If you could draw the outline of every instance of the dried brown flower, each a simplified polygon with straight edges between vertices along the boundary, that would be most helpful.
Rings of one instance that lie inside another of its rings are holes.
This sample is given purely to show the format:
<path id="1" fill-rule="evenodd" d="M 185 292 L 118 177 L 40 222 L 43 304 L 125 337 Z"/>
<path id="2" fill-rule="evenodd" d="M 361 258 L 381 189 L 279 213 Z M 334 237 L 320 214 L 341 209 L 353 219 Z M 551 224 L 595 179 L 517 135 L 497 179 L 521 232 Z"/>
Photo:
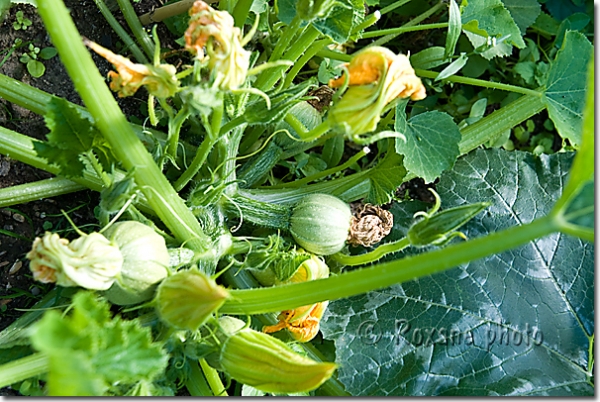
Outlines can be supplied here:
<path id="1" fill-rule="evenodd" d="M 393 215 L 388 211 L 380 207 L 369 204 L 359 204 L 352 207 L 353 214 L 350 232 L 347 241 L 350 244 L 356 246 L 360 245 L 367 247 L 380 242 L 383 238 L 389 234 L 393 226 Z"/>

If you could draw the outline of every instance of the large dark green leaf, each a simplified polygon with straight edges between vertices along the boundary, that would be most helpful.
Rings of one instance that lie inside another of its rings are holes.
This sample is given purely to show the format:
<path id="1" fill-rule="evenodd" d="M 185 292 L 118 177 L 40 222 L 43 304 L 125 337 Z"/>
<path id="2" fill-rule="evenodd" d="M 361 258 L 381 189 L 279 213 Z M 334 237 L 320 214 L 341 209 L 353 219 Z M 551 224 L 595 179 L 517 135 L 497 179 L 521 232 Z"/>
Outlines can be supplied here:
<path id="1" fill-rule="evenodd" d="M 547 105 L 548 113 L 561 137 L 566 138 L 576 147 L 580 146 L 581 140 L 583 110 L 585 105 L 586 77 L 588 64 L 593 57 L 593 47 L 583 34 L 573 31 L 567 31 L 564 41 L 549 71 L 543 100 Z"/>
<path id="2" fill-rule="evenodd" d="M 331 302 L 322 323 L 324 337 L 335 341 L 339 379 L 350 393 L 357 395 L 593 395 L 594 389 L 590 377 L 590 340 L 594 331 L 594 245 L 566 235 L 554 234 L 526 245 L 431 276 L 360 296 Z M 444 208 L 488 200 L 493 204 L 462 228 L 468 237 L 474 238 L 512 226 L 529 222 L 548 213 L 559 196 L 572 160 L 572 154 L 534 157 L 530 154 L 497 150 L 478 150 L 458 160 L 453 170 L 443 175 L 437 187 Z M 407 203 L 393 206 L 396 221 L 393 236 L 400 237 L 412 220 L 413 204 Z"/>

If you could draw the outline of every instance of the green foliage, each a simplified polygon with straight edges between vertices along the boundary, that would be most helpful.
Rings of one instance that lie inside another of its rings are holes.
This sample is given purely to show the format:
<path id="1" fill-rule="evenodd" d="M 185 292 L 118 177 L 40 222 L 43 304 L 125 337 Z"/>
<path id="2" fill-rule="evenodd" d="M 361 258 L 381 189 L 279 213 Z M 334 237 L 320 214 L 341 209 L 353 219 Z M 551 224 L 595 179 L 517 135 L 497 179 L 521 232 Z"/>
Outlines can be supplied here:
<path id="1" fill-rule="evenodd" d="M 590 290 L 594 280 L 593 244 L 568 236 L 555 234 L 519 248 L 472 262 L 446 272 L 360 296 L 332 302 L 322 324 L 324 336 L 336 342 L 336 361 L 341 365 L 338 377 L 348 391 L 356 395 L 591 395 L 593 391 L 588 350 L 593 331 L 593 294 Z M 474 238 L 512 225 L 525 223 L 548 212 L 560 194 L 572 157 L 566 153 L 536 158 L 524 153 L 490 150 L 475 152 L 460 159 L 452 171 L 443 175 L 437 188 L 443 201 L 442 208 L 485 200 L 494 204 L 463 228 L 467 238 Z M 392 239 L 403 236 L 416 206 L 400 203 L 392 208 L 396 219 Z M 503 183 L 520 183 L 517 187 Z"/>
<path id="2" fill-rule="evenodd" d="M 165 370 L 167 360 L 167 356 L 161 344 L 153 342 L 148 328 L 142 328 L 137 321 L 126 321 L 118 317 L 111 318 L 108 303 L 97 299 L 92 293 L 80 292 L 74 296 L 72 314 L 66 317 L 56 311 L 48 311 L 32 329 L 31 338 L 34 348 L 48 355 L 50 362 L 47 377 L 47 393 L 52 396 L 60 395 L 99 396 L 104 395 L 116 386 L 132 385 L 141 380 L 152 380 Z"/>
<path id="3" fill-rule="evenodd" d="M 61 174 L 67 177 L 81 177 L 86 168 L 84 162 L 84 154 L 88 155 L 92 150 L 106 169 L 110 170 L 109 160 L 111 159 L 111 153 L 103 138 L 95 128 L 89 117 L 63 99 L 54 97 L 48 105 L 48 111 L 45 120 L 50 132 L 47 136 L 48 142 L 35 144 L 35 149 L 39 156 L 47 159 L 60 168 Z"/>
<path id="4" fill-rule="evenodd" d="M 404 165 L 408 171 L 413 173 L 422 178 L 427 182 L 435 180 L 442 172 L 451 168 L 459 153 L 458 144 L 461 138 L 461 134 L 456 124 L 449 115 L 437 111 L 421 113 L 407 120 L 401 103 L 397 108 L 397 113 L 395 127 L 396 131 L 405 135 L 406 141 L 400 138 L 395 139 L 395 148 L 398 153 L 404 155 Z"/>
<path id="5" fill-rule="evenodd" d="M 13 24 L 13 29 L 18 31 L 19 30 L 27 30 L 28 27 L 32 25 L 32 21 L 24 16 L 24 13 L 21 11 L 17 11 L 16 16 L 16 20 Z"/>
<path id="6" fill-rule="evenodd" d="M 45 116 L 50 133 L 40 142 L 0 126 L 0 153 L 100 191 L 99 222 L 116 228 L 124 220 L 147 223 L 154 237 L 171 247 L 158 268 L 175 270 L 127 309 L 108 293 L 95 294 L 56 287 L 36 307 L 0 333 L 0 387 L 11 384 L 23 394 L 144 396 L 171 395 L 261 395 L 277 389 L 252 362 L 273 354 L 273 336 L 258 332 L 266 325 L 280 341 L 307 340 L 287 343 L 293 350 L 327 368 L 326 375 L 310 386 L 310 395 L 593 395 L 594 271 L 594 212 L 593 31 L 590 5 L 582 0 L 461 0 L 419 2 L 400 0 L 224 0 L 206 9 L 193 34 L 197 47 L 191 54 L 183 48 L 190 18 L 186 12 L 166 23 L 182 49 L 156 56 L 153 68 L 115 57 L 110 87 L 139 84 L 141 97 L 156 83 L 154 73 L 157 63 L 174 63 L 161 71 L 178 92 L 166 98 L 147 97 L 151 119 L 143 127 L 131 126 L 119 105 L 95 66 L 61 0 L 38 0 L 40 16 L 87 110 L 0 75 L 0 97 Z M 43 74 L 43 60 L 56 55 L 56 50 L 21 41 L 2 52 L 1 65 L 17 52 L 34 77 Z M 226 320 L 263 339 L 266 350 L 239 344 L 234 352 L 249 359 L 223 362 Z M 332 269 L 328 278 L 302 278 L 298 266 L 310 260 Z M 386 46 L 390 51 L 373 52 L 363 65 L 341 66 L 369 45 Z M 371 118 L 368 133 L 338 132 L 367 114 Z M 119 2 L 138 42 L 145 43 L 150 38 Z M 0 189 L 0 206 L 30 187 Z M 343 98 L 351 110 L 334 123 L 335 107 Z M 49 184 L 53 192 L 31 191 L 30 200 L 65 193 Z M 286 375 L 276 380 L 297 391 L 300 380 Z M 339 88 L 326 88 L 332 78 L 351 75 Z M 346 97 L 347 86 L 365 97 L 358 102 Z M 336 196 L 334 214 L 321 199 Z M 30 296 L 27 290 L 15 289 L 9 297 Z M 61 229 L 48 222 L 34 231 Z M 441 203 L 426 204 L 433 194 L 440 194 Z M 147 279 L 149 270 L 141 268 L 139 280 Z M 136 234 L 123 229 L 123 240 Z M 400 53 L 409 55 L 413 71 Z"/>
<path id="7" fill-rule="evenodd" d="M 508 10 L 506 9 L 501 0 L 463 0 L 462 17 L 462 21 L 463 29 L 473 34 L 483 37 L 494 37 L 499 38 L 506 35 L 510 35 L 506 42 L 520 48 L 525 46 L 520 30 Z M 470 37 L 475 48 L 480 45 Z"/>
<path id="8" fill-rule="evenodd" d="M 541 10 L 541 4 L 536 0 L 503 0 L 504 5 L 511 15 L 523 35 L 526 33 L 526 29 L 534 23 L 540 14 Z"/>
<path id="9" fill-rule="evenodd" d="M 586 76 L 588 64 L 592 57 L 592 47 L 590 43 L 582 34 L 572 31 L 568 31 L 565 36 L 565 40 L 554 61 L 548 73 L 546 88 L 544 95 L 544 99 L 547 105 L 549 115 L 556 127 L 559 134 L 564 138 L 569 140 L 573 146 L 578 147 L 581 143 L 582 112 L 585 102 L 584 94 L 586 89 Z"/>
<path id="10" fill-rule="evenodd" d="M 392 149 L 389 149 L 385 156 L 377 166 L 373 170 L 369 171 L 368 178 L 370 185 L 370 189 L 364 201 L 376 205 L 381 205 L 390 202 L 393 197 L 395 189 L 402 183 L 407 172 L 402 163 L 403 157 Z"/>

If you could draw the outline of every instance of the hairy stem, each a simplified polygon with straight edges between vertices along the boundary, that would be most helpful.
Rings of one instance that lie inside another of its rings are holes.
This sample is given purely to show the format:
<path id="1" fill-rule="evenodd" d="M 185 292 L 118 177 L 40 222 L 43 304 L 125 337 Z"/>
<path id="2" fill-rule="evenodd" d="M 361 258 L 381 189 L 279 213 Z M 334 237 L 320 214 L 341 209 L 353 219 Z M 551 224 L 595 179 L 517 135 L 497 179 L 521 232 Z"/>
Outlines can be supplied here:
<path id="1" fill-rule="evenodd" d="M 141 189 L 151 207 L 179 241 L 200 253 L 208 251 L 210 240 L 203 232 L 198 221 L 169 183 L 130 126 L 93 62 L 92 58 L 84 46 L 63 1 L 47 0 L 39 0 L 38 10 L 66 68 L 75 86 L 93 118 L 97 126 L 111 146 L 113 152 L 127 170 L 132 172 L 136 182 Z"/>
<path id="2" fill-rule="evenodd" d="M 377 264 L 369 268 L 360 269 L 332 277 L 296 284 L 275 287 L 244 290 L 231 290 L 231 297 L 219 311 L 223 314 L 241 315 L 246 314 L 259 314 L 286 310 L 327 300 L 334 300 L 360 294 L 434 274 L 465 263 L 520 246 L 533 240 L 551 234 L 557 230 L 552 218 L 544 217 L 527 224 L 513 227 L 468 241 L 446 247 L 442 249 L 389 262 Z"/>

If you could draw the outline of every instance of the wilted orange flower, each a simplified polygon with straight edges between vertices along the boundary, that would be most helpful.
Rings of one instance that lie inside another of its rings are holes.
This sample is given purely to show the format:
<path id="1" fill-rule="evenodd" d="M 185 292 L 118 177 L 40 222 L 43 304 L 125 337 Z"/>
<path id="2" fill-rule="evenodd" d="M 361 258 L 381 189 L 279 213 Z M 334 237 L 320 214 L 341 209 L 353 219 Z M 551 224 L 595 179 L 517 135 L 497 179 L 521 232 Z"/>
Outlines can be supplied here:
<path id="1" fill-rule="evenodd" d="M 420 100 L 426 98 L 426 91 L 420 80 L 416 75 L 407 56 L 402 54 L 395 54 L 387 48 L 374 46 L 361 51 L 347 64 L 348 74 L 334 80 L 330 80 L 329 85 L 334 88 L 341 87 L 348 80 L 349 88 L 330 110 L 330 115 L 334 122 L 348 125 L 352 139 L 358 142 L 364 142 L 358 136 L 375 130 L 381 114 L 386 106 L 396 98 L 410 98 L 414 100 Z"/>
<path id="2" fill-rule="evenodd" d="M 179 88 L 179 82 L 175 76 L 176 72 L 176 68 L 172 65 L 168 64 L 161 64 L 157 66 L 140 64 L 134 63 L 129 59 L 119 55 L 115 54 L 109 50 L 91 41 L 85 41 L 86 45 L 110 62 L 118 71 L 109 71 L 108 76 L 111 80 L 110 86 L 111 90 L 118 92 L 118 97 L 125 97 L 133 95 L 141 86 L 145 85 L 149 93 L 159 98 L 165 98 L 173 96 Z"/>
<path id="3" fill-rule="evenodd" d="M 295 309 L 282 311 L 278 316 L 279 322 L 275 325 L 263 327 L 263 332 L 268 333 L 276 332 L 285 329 L 289 331 L 294 339 L 301 342 L 307 342 L 311 340 L 318 334 L 320 327 L 320 321 L 328 305 L 328 301 L 324 301 L 315 304 L 299 307 Z M 303 262 L 296 272 L 286 283 L 296 283 L 329 277 L 329 267 L 319 258 L 314 256 Z"/>
<path id="4" fill-rule="evenodd" d="M 189 10 L 190 17 L 189 26 L 184 35 L 186 49 L 194 54 L 200 61 L 205 58 L 205 48 L 208 58 L 208 66 L 214 75 L 214 82 L 220 88 L 225 90 L 236 89 L 244 83 L 249 66 L 250 52 L 243 49 L 241 30 L 234 26 L 233 17 L 225 11 L 217 11 L 201 0 L 197 0 Z"/>
<path id="5" fill-rule="evenodd" d="M 324 301 L 313 305 L 303 306 L 296 309 L 283 311 L 279 314 L 278 318 L 280 322 L 274 325 L 263 327 L 263 332 L 268 333 L 276 332 L 283 329 L 287 329 L 295 340 L 302 342 L 307 342 L 311 340 L 318 334 L 320 327 L 320 321 L 328 305 L 328 301 Z"/>

